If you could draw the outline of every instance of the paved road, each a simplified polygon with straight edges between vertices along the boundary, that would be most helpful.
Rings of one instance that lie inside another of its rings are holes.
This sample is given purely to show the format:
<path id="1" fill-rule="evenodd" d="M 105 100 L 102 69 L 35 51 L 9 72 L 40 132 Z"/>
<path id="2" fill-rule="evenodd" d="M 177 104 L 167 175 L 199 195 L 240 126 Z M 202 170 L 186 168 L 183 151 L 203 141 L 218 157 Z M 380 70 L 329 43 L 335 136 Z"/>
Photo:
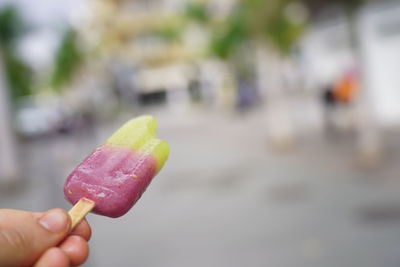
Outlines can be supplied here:
<path id="1" fill-rule="evenodd" d="M 247 266 L 262 267 L 394 267 L 400 265 L 400 179 L 399 152 L 392 148 L 391 156 L 377 169 L 360 169 L 355 161 L 351 137 L 345 136 L 328 141 L 316 134 L 303 135 L 296 146 L 286 151 L 277 151 L 268 145 L 263 114 L 259 113 L 238 117 L 213 113 L 201 113 L 191 112 L 181 115 L 163 111 L 154 111 L 160 122 L 160 136 L 170 141 L 172 150 L 169 162 L 140 201 L 130 213 L 119 219 L 111 219 L 94 215 L 89 216 L 93 229 L 90 260 L 85 266 L 107 267 L 113 266 L 162 267 L 200 266 L 237 267 Z M 21 144 L 21 166 L 28 182 L 17 192 L 0 193 L 0 207 L 42 210 L 54 207 L 69 208 L 62 195 L 62 184 L 65 177 L 80 160 L 111 133 L 112 129 L 128 116 L 122 116 L 118 121 L 94 130 L 67 137 L 60 137 Z"/>

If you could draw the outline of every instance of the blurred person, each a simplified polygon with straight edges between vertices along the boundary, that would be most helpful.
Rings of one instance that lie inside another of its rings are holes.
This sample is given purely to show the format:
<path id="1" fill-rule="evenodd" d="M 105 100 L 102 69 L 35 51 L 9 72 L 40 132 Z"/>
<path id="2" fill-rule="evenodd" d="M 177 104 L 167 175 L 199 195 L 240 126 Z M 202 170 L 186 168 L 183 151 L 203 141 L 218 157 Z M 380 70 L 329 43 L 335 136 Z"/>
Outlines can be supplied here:
<path id="1" fill-rule="evenodd" d="M 337 82 L 327 86 L 323 89 L 322 98 L 324 108 L 324 112 L 325 126 L 327 134 L 335 133 L 338 127 L 338 120 L 340 118 L 342 125 L 346 118 L 352 111 L 353 104 L 358 91 L 358 84 L 357 73 L 354 71 L 349 71 L 344 73 L 344 74 Z"/>
<path id="2" fill-rule="evenodd" d="M 239 80 L 238 82 L 237 93 L 238 97 L 237 101 L 237 105 L 238 111 L 242 113 L 249 110 L 251 107 L 255 105 L 257 99 L 257 95 L 256 90 L 253 85 L 249 82 L 245 80 Z"/>
<path id="3" fill-rule="evenodd" d="M 69 215 L 63 209 L 53 209 L 46 212 L 30 212 L 18 210 L 4 209 L 0 209 L 0 267 L 24 266 L 47 267 L 56 267 L 77 266 L 82 264 L 86 261 L 89 252 L 88 245 L 88 241 L 91 235 L 91 229 L 88 223 L 84 220 L 70 233 L 71 223 Z"/>
<path id="4" fill-rule="evenodd" d="M 333 133 L 335 131 L 334 122 L 334 115 L 335 109 L 337 105 L 337 101 L 334 94 L 334 87 L 331 85 L 326 85 L 322 90 L 323 113 L 324 117 L 325 127 L 326 133 L 329 134 Z"/>

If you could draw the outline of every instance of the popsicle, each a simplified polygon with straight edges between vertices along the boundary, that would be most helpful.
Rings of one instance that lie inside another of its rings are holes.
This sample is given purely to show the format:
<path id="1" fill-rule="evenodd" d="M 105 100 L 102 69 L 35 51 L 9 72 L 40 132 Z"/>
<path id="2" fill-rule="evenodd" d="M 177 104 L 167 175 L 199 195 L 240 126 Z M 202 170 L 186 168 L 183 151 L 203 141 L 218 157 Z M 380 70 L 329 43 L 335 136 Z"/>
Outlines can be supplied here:
<path id="1" fill-rule="evenodd" d="M 140 116 L 140 117 L 130 120 L 107 139 L 104 144 L 94 150 L 81 164 L 77 166 L 67 178 L 64 187 L 64 194 L 66 198 L 71 204 L 75 205 L 69 212 L 74 227 L 90 210 L 94 213 L 114 218 L 122 216 L 131 209 L 133 205 L 137 202 L 155 175 L 160 171 L 168 157 L 169 153 L 169 146 L 167 142 L 156 138 L 157 121 L 151 116 Z"/>

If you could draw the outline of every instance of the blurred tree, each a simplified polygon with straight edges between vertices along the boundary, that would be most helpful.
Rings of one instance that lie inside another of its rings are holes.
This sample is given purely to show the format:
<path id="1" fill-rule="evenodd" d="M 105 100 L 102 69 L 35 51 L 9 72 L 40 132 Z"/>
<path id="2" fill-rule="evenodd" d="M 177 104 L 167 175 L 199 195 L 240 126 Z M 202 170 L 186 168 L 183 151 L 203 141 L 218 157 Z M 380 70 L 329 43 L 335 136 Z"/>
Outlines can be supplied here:
<path id="1" fill-rule="evenodd" d="M 182 36 L 184 33 L 187 25 L 191 22 L 196 22 L 202 24 L 207 24 L 210 19 L 210 15 L 207 6 L 205 2 L 191 1 L 193 2 L 187 2 L 184 7 L 183 13 L 178 16 L 173 16 L 168 19 L 164 19 L 163 23 L 149 32 L 156 36 L 160 37 L 166 41 L 172 43 L 182 40 Z"/>
<path id="2" fill-rule="evenodd" d="M 24 23 L 17 10 L 16 7 L 10 5 L 3 8 L 0 12 L 0 44 L 2 47 L 6 46 L 11 47 L 16 41 L 26 30 Z"/>
<path id="3" fill-rule="evenodd" d="M 54 90 L 58 92 L 62 89 L 61 88 L 71 82 L 74 76 L 77 72 L 82 64 L 84 59 L 83 53 L 78 43 L 78 36 L 76 31 L 72 28 L 68 28 L 64 33 L 59 47 L 56 52 L 54 66 L 54 70 L 51 77 L 51 85 Z"/>
<path id="4" fill-rule="evenodd" d="M 211 29 L 212 33 L 212 39 L 210 45 L 211 52 L 215 55 L 225 60 L 232 56 L 243 43 L 248 40 L 248 33 L 246 30 L 247 18 L 245 12 L 245 10 L 238 7 L 229 15 L 223 23 L 219 24 L 215 27 Z"/>
<path id="5" fill-rule="evenodd" d="M 285 89 L 284 70 L 284 64 L 291 61 L 292 50 L 301 37 L 306 25 L 306 19 L 304 10 L 295 0 L 239 0 L 227 18 L 212 28 L 211 52 L 224 59 L 229 59 L 235 54 L 239 54 L 243 58 L 252 57 L 256 72 L 258 90 L 264 95 L 268 110 L 267 117 L 279 117 L 279 119 L 268 118 L 270 132 L 269 136 L 274 144 L 280 146 L 286 146 L 292 142 L 294 132 L 291 125 Z M 238 59 L 235 65 L 241 65 L 242 60 Z M 244 51 L 243 46 L 247 47 Z"/>
<path id="6" fill-rule="evenodd" d="M 29 66 L 18 56 L 17 48 L 19 39 L 27 30 L 25 23 L 14 6 L 8 6 L 0 11 L 0 40 L 1 60 L 4 67 L 5 76 L 10 92 L 12 100 L 16 100 L 22 97 L 32 95 L 32 89 L 33 73 Z"/>
<path id="7" fill-rule="evenodd" d="M 16 147 L 15 136 L 12 130 L 11 123 L 9 99 L 9 92 L 14 101 L 21 97 L 31 94 L 31 87 L 32 73 L 25 63 L 18 58 L 16 48 L 19 37 L 23 34 L 26 29 L 23 21 L 20 17 L 16 8 L 12 6 L 8 6 L 0 10 L 0 156 L 0 182 L 13 182 L 18 176 L 18 169 Z"/>
<path id="8" fill-rule="evenodd" d="M 294 0 L 240 0 L 226 19 L 216 25 L 212 29 L 211 51 L 220 58 L 227 59 L 232 58 L 232 55 L 238 54 L 243 58 L 234 65 L 240 64 L 244 57 L 248 58 L 249 56 L 253 58 L 256 71 L 257 81 L 259 90 L 270 99 L 278 92 L 283 90 L 282 69 L 283 61 L 288 61 L 291 57 L 291 53 L 293 48 L 301 37 L 306 25 L 305 19 L 299 19 L 290 11 L 299 7 Z M 246 53 L 243 53 L 243 46 L 247 47 Z M 266 75 L 273 79 L 265 79 Z"/>
<path id="9" fill-rule="evenodd" d="M 185 16 L 188 18 L 201 23 L 205 23 L 210 20 L 210 16 L 209 11 L 206 3 L 204 2 L 193 1 L 191 2 L 187 2 L 184 11 Z"/>
<path id="10" fill-rule="evenodd" d="M 289 0 L 271 0 L 267 1 L 261 0 L 240 0 L 229 16 L 219 26 L 214 28 L 213 40 L 211 44 L 212 51 L 219 56 L 225 58 L 230 54 L 235 51 L 236 47 L 244 42 L 260 43 L 261 42 L 269 46 L 282 55 L 288 55 L 295 44 L 301 36 L 304 29 L 305 23 L 293 19 L 287 11 L 288 7 L 295 1 Z"/>
<path id="11" fill-rule="evenodd" d="M 30 96 L 32 93 L 32 89 L 33 73 L 30 67 L 24 62 L 20 59 L 12 49 L 8 48 L 3 48 L 2 52 L 3 62 L 5 70 L 5 76 L 11 93 L 11 97 L 14 101 L 19 99 L 22 97 Z"/>

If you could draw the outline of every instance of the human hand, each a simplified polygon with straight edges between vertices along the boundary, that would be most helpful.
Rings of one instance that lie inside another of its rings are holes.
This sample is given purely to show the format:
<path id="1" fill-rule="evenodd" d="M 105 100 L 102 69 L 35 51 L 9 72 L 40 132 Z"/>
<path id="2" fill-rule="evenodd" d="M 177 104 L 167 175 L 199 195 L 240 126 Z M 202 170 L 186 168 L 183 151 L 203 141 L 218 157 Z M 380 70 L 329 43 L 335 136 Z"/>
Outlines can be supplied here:
<path id="1" fill-rule="evenodd" d="M 55 209 L 44 212 L 31 212 L 16 210 L 4 209 L 0 209 L 0 267 L 14 267 L 24 266 L 47 267 L 57 267 L 76 266 L 84 263 L 88 256 L 89 250 L 87 241 L 91 238 L 91 229 L 88 223 L 84 219 L 70 234 L 71 221 L 66 211 L 59 209 Z"/>

